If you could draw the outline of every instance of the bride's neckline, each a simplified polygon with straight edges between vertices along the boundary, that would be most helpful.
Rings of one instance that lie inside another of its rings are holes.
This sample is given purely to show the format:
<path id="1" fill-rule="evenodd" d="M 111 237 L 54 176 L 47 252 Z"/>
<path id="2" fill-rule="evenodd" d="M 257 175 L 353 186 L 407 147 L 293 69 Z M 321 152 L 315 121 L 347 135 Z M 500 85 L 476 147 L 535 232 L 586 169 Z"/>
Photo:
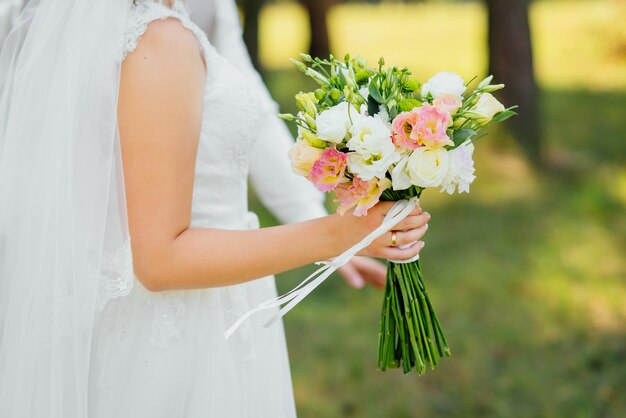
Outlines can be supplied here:
<path id="1" fill-rule="evenodd" d="M 141 4 L 150 4 L 150 3 L 161 6 L 168 9 L 179 13 L 188 14 L 187 6 L 185 0 L 171 0 L 171 2 L 167 2 L 164 0 L 135 0 L 134 3 L 137 6 Z"/>

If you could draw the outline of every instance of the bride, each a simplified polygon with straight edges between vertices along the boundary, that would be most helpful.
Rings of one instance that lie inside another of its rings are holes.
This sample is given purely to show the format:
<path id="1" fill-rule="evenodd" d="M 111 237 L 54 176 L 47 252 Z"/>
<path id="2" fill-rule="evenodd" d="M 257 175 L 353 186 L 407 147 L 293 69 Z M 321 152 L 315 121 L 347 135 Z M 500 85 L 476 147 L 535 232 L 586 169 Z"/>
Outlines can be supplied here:
<path id="1" fill-rule="evenodd" d="M 318 197 L 285 168 L 284 126 L 275 120 L 276 107 L 249 68 L 234 58 L 243 51 L 220 29 L 211 41 L 191 19 L 187 5 L 180 0 L 30 0 L 4 45 L 0 62 L 0 414 L 4 418 L 183 418 L 187 417 L 266 418 L 296 417 L 282 321 L 268 328 L 261 326 L 276 312 L 266 311 L 251 318 L 228 340 L 223 332 L 249 309 L 277 295 L 273 274 L 339 255 L 377 228 L 392 205 L 382 201 L 364 217 L 322 214 Z M 419 208 L 364 250 L 361 255 L 395 259 L 410 259 L 420 251 L 429 216 Z M 265 202 L 289 225 L 259 229 L 257 217 L 247 209 L 247 175 Z M 235 6 L 227 0 L 214 1 L 212 21 L 236 22 Z M 347 273 L 376 274 L 367 260 L 351 264 Z M 416 243 L 404 250 L 392 244 Z"/>

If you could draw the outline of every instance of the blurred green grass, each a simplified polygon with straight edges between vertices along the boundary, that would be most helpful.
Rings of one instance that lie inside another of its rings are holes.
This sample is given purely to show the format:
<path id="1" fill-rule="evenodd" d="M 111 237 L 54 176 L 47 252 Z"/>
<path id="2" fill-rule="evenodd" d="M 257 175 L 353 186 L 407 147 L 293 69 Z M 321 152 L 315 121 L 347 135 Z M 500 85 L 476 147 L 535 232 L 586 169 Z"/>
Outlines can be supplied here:
<path id="1" fill-rule="evenodd" d="M 587 79 L 581 79 L 581 68 L 561 65 L 564 82 L 542 76 L 542 116 L 545 127 L 545 144 L 551 166 L 550 171 L 538 173 L 526 165 L 517 147 L 505 132 L 495 130 L 477 145 L 477 178 L 469 195 L 447 196 L 431 190 L 422 197 L 422 206 L 433 214 L 422 259 L 427 283 L 454 355 L 425 376 L 375 371 L 376 344 L 382 293 L 372 289 L 353 291 L 337 276 L 327 282 L 285 318 L 299 418 L 322 417 L 406 418 L 423 417 L 626 417 L 626 271 L 626 82 L 626 62 L 615 71 L 613 57 L 602 54 L 602 48 L 580 49 L 579 61 L 596 61 L 598 71 L 585 70 Z M 575 2 L 549 1 L 534 5 L 533 21 L 549 18 L 536 15 L 541 8 L 552 10 L 550 19 L 556 28 L 571 26 L 579 16 L 590 15 L 587 24 L 595 27 L 593 15 L 613 15 L 599 10 L 598 5 L 621 7 L 617 1 Z M 295 71 L 274 69 L 266 74 L 267 82 L 284 111 L 293 111 L 292 94 L 311 85 Z M 478 29 L 484 22 L 477 4 L 421 4 L 418 8 L 436 21 L 467 18 Z M 350 6 L 355 18 L 333 21 L 335 25 L 366 25 L 375 20 L 386 28 L 394 27 L 393 12 L 362 6 Z M 278 276 L 279 291 L 286 292 L 312 270 L 311 266 Z M 454 64 L 453 43 L 431 60 L 427 74 Z M 293 6 L 275 6 L 264 15 L 278 25 L 294 16 Z M 567 49 L 580 40 L 555 35 L 537 43 Z M 363 51 L 361 41 L 337 39 L 345 28 L 334 28 L 333 45 L 340 44 L 353 51 Z M 252 195 L 251 207 L 260 214 L 263 226 L 276 222 Z M 484 71 L 471 61 L 455 69 L 467 77 Z M 484 46 L 476 44 L 463 54 L 479 61 L 485 58 Z M 409 53 L 412 45 L 394 45 L 397 58 Z M 604 73 L 601 83 L 585 81 Z M 467 8 L 479 10 L 477 15 L 466 14 Z M 333 20 L 347 11 L 333 11 Z M 537 67 L 548 66 L 539 56 Z M 584 24 L 578 32 L 587 33 Z M 608 26 L 604 35 L 613 33 Z"/>

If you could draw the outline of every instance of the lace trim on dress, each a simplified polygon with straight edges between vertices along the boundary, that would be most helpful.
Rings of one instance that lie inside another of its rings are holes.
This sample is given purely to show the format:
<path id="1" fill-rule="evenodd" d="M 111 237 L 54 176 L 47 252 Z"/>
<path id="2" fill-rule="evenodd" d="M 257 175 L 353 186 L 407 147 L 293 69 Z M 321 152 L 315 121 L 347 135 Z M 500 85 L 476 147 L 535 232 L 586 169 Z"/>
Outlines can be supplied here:
<path id="1" fill-rule="evenodd" d="M 154 295 L 150 301 L 154 306 L 151 343 L 154 348 L 168 348 L 171 340 L 180 338 L 182 335 L 181 322 L 185 315 L 186 311 L 185 294 L 181 291 L 173 291 L 162 294 Z"/>
<path id="2" fill-rule="evenodd" d="M 129 295 L 133 288 L 135 279 L 133 268 L 133 263 L 130 242 L 128 238 L 115 252 L 102 254 L 101 266 L 98 272 L 98 294 L 96 306 L 99 312 L 103 310 L 109 300 Z"/>

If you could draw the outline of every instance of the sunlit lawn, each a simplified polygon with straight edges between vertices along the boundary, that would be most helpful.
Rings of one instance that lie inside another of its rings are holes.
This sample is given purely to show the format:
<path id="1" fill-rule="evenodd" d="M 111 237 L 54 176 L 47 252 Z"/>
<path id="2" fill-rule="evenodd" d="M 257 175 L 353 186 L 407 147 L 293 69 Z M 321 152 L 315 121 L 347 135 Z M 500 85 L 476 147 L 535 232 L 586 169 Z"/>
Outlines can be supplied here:
<path id="1" fill-rule="evenodd" d="M 477 179 L 470 194 L 451 197 L 430 190 L 421 202 L 433 215 L 422 259 L 430 291 L 454 355 L 422 377 L 394 372 L 381 373 L 374 369 L 381 293 L 372 289 L 353 291 L 336 276 L 287 315 L 286 322 L 299 417 L 395 417 L 626 417 L 626 232 L 626 60 L 608 53 L 611 47 L 602 37 L 619 37 L 617 25 L 620 3 L 615 1 L 573 2 L 550 1 L 536 4 L 533 9 L 547 146 L 553 168 L 547 173 L 536 173 L 525 164 L 512 140 L 500 131 L 477 143 Z M 483 12 L 477 4 L 426 4 L 414 6 L 343 6 L 332 13 L 333 43 L 340 50 L 360 51 L 372 58 L 383 52 L 389 61 L 407 63 L 422 77 L 444 67 L 469 75 L 484 73 Z M 266 78 L 284 110 L 292 111 L 291 94 L 309 86 L 293 71 L 279 71 L 281 60 L 304 49 L 303 18 L 292 6 L 274 6 L 264 12 L 264 60 L 272 70 Z M 312 269 L 308 268 L 279 276 L 279 287 L 284 293 Z M 280 26 L 298 29 L 270 52 L 272 33 Z M 441 38 L 428 56 L 410 55 L 424 39 Z M 266 225 L 275 222 L 257 203 L 252 203 Z"/>

